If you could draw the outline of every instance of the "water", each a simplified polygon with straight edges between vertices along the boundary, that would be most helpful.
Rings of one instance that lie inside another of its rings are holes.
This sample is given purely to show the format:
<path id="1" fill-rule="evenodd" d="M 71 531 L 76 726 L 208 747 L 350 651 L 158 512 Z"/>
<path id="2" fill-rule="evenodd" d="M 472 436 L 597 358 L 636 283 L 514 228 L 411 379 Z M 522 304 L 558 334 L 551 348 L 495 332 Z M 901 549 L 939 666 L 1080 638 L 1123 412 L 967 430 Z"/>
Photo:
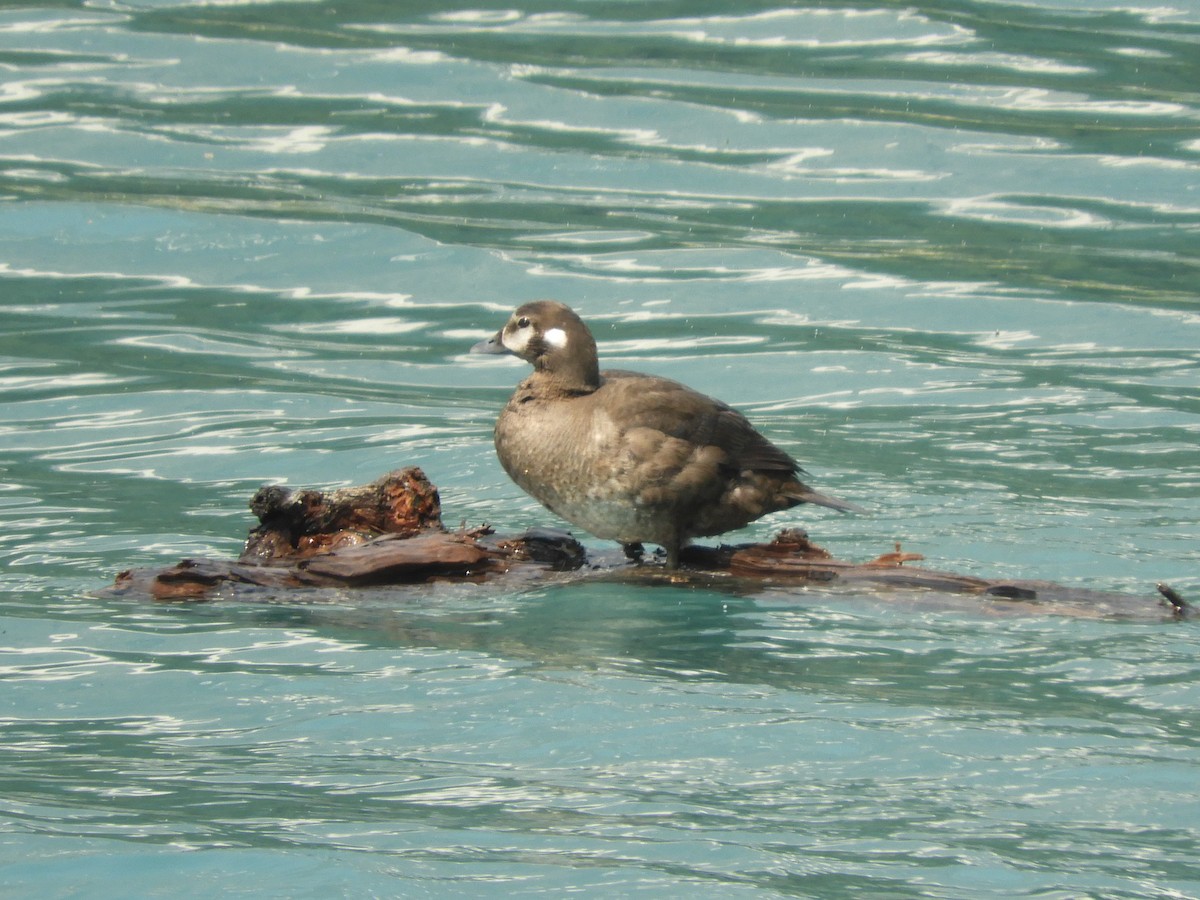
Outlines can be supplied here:
<path id="1" fill-rule="evenodd" d="M 1159 579 L 1200 598 L 1200 253 L 1200 6 L 1054 0 L 882 6 L 616 2 L 481 4 L 95 2 L 6 4 L 0 11 L 0 469 L 3 704 L 0 709 L 0 861 L 13 896 L 486 896 L 576 891 L 593 896 L 1179 897 L 1200 895 L 1200 644 L 1194 624 L 1156 615 L 1096 619 L 911 595 L 545 582 L 518 592 L 484 586 L 295 595 L 179 607 L 95 595 L 120 569 L 237 553 L 249 523 L 246 500 L 260 484 L 349 485 L 416 463 L 441 487 L 446 517 L 513 531 L 555 521 L 506 480 L 490 450 L 490 425 L 523 366 L 466 355 L 519 302 L 549 295 L 577 306 L 594 326 L 606 363 L 674 376 L 739 406 L 810 469 L 815 486 L 869 508 L 869 516 L 804 515 L 799 521 L 838 555 L 866 560 L 900 540 L 941 568 L 1150 595 Z M 750 527 L 747 540 L 797 521 L 785 516 Z"/>

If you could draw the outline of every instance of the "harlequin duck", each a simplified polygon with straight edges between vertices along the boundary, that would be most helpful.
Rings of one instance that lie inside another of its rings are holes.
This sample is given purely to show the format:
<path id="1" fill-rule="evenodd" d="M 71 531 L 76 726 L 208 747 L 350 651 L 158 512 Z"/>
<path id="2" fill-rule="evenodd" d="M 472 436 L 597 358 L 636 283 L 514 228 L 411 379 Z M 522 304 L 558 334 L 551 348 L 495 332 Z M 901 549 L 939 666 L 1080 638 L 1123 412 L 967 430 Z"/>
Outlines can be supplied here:
<path id="1" fill-rule="evenodd" d="M 553 512 L 598 537 L 622 542 L 629 556 L 639 558 L 642 541 L 663 546 L 670 570 L 678 567 L 681 548 L 693 537 L 714 535 L 739 528 L 768 513 L 808 502 L 843 511 L 858 510 L 853 505 L 814 491 L 796 478 L 802 471 L 796 461 L 757 432 L 743 415 L 723 403 L 666 378 L 618 370 L 599 371 L 596 344 L 585 323 L 566 304 L 539 300 L 519 307 L 497 335 L 472 347 L 472 352 L 516 355 L 534 365 L 533 374 L 520 383 L 496 422 L 494 440 L 500 463 L 519 486 Z"/>

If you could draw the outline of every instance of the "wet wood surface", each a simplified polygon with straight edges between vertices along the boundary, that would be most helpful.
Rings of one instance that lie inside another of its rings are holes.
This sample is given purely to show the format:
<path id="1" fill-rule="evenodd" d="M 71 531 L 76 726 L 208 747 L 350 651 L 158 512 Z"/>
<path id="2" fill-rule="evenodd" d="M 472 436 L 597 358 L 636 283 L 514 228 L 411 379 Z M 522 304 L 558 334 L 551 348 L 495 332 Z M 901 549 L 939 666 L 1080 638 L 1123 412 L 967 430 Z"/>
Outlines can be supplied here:
<path id="1" fill-rule="evenodd" d="M 878 594 L 918 591 L 979 597 L 981 603 L 1007 603 L 1078 614 L 1188 617 L 1192 608 L 1173 588 L 1161 584 L 1144 596 L 1078 589 L 1041 581 L 986 579 L 911 565 L 923 557 L 903 552 L 899 544 L 867 563 L 839 560 L 811 542 L 804 531 L 785 529 L 771 543 L 689 547 L 684 550 L 681 570 L 669 573 L 654 560 L 635 565 L 616 553 L 590 553 L 566 532 L 538 528 L 514 537 L 497 537 L 488 526 L 454 531 L 443 528 L 438 491 L 418 467 L 396 470 L 368 485 L 325 491 L 263 487 L 249 503 L 258 521 L 238 559 L 186 559 L 163 569 L 128 570 L 118 575 L 112 591 L 164 601 L 204 600 L 263 589 L 279 592 L 303 589 L 406 586 L 453 580 L 522 585 L 547 572 L 571 573 L 565 580 L 616 579 L 707 585 L 717 582 L 741 591 L 802 585 L 858 589 Z"/>

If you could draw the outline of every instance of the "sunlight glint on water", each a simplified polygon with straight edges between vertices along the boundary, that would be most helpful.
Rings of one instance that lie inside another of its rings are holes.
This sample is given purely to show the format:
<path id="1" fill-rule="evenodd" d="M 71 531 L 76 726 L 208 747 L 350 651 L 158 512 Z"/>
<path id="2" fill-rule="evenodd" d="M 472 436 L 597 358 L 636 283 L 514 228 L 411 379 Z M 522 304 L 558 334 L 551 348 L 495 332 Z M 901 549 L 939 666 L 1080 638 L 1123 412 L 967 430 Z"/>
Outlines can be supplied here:
<path id="1" fill-rule="evenodd" d="M 938 568 L 1150 595 L 1157 580 L 1200 597 L 1200 310 L 1198 302 L 1200 9 L 1068 0 L 1021 6 L 976 2 L 917 8 L 648 3 L 484 6 L 135 2 L 74 6 L 9 3 L 0 13 L 0 571 L 5 591 L 0 629 L 0 860 L 14 895 L 503 896 L 576 890 L 595 896 L 1179 897 L 1200 894 L 1195 784 L 1200 678 L 1193 624 L 1159 616 L 1096 619 L 967 599 L 771 586 L 750 594 L 695 587 L 541 583 L 520 592 L 475 585 L 266 596 L 178 606 L 94 596 L 120 569 L 237 553 L 250 523 L 246 500 L 262 482 L 325 486 L 367 482 L 400 465 L 421 465 L 441 490 L 447 524 L 491 522 L 501 532 L 559 523 L 506 479 L 489 446 L 493 419 L 525 367 L 466 354 L 521 301 L 555 296 L 590 321 L 606 364 L 672 376 L 734 404 L 807 467 L 816 486 L 868 508 L 868 516 L 776 516 L 736 536 L 747 541 L 797 523 L 840 556 L 867 560 L 900 542 Z"/>

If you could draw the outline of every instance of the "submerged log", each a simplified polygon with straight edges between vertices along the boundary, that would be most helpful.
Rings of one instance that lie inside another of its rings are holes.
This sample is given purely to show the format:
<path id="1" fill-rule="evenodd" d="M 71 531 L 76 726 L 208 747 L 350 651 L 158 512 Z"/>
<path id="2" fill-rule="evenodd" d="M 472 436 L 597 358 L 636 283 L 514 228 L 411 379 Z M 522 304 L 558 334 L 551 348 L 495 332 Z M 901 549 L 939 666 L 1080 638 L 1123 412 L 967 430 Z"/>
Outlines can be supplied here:
<path id="1" fill-rule="evenodd" d="M 846 585 L 881 591 L 914 589 L 1025 604 L 1057 603 L 1102 614 L 1152 614 L 1156 610 L 1178 618 L 1189 616 L 1193 608 L 1170 586 L 1158 584 L 1159 599 L 1070 588 L 1046 582 L 985 579 L 906 565 L 924 557 L 902 552 L 900 545 L 865 564 L 836 559 L 799 529 L 783 530 L 771 543 L 685 547 L 682 572 L 666 573 L 654 563 L 637 564 L 601 554 L 590 558 L 585 548 L 566 532 L 535 528 L 518 537 L 496 538 L 489 526 L 451 532 L 443 528 L 438 490 L 417 467 L 394 471 L 369 485 L 326 491 L 263 487 L 249 503 L 258 520 L 237 560 L 187 559 L 161 570 L 128 570 L 117 575 L 114 592 L 147 595 L 157 600 L 204 600 L 226 589 L 280 589 L 412 585 L 441 580 L 491 581 L 548 571 L 577 572 L 577 577 L 667 578 L 674 583 L 703 582 L 717 578 L 740 587 L 813 583 Z"/>
<path id="2" fill-rule="evenodd" d="M 205 600 L 222 588 L 298 588 L 417 584 L 439 579 L 483 580 L 505 573 L 510 565 L 532 564 L 562 570 L 581 568 L 587 558 L 581 544 L 558 532 L 535 531 L 507 540 L 491 540 L 492 530 L 484 526 L 471 531 L 447 532 L 442 525 L 438 491 L 419 468 L 411 467 L 389 473 L 371 484 L 327 491 L 307 489 L 293 491 L 277 486 L 263 486 L 249 503 L 260 524 L 251 530 L 238 560 L 186 559 L 162 570 L 129 570 L 118 574 L 113 589 L 120 593 L 147 594 L 157 600 Z"/>

